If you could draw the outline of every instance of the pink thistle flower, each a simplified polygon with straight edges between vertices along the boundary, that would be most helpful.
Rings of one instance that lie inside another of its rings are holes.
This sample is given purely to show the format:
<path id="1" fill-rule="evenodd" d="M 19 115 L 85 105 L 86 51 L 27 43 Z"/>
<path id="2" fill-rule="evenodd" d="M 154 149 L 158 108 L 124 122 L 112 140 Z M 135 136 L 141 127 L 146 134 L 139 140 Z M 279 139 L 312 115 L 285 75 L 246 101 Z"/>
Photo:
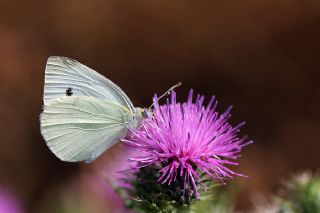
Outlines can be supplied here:
<path id="1" fill-rule="evenodd" d="M 23 212 L 19 203 L 17 199 L 10 193 L 5 189 L 0 188 L 0 213 L 21 213 Z"/>
<path id="2" fill-rule="evenodd" d="M 130 148 L 141 153 L 139 157 L 130 158 L 129 160 L 137 162 L 137 167 L 143 167 L 159 163 L 162 165 L 158 182 L 170 184 L 178 178 L 182 178 L 184 192 L 191 187 L 198 197 L 198 192 L 197 183 L 201 183 L 201 178 L 202 174 L 206 174 L 213 179 L 217 179 L 224 183 L 224 179 L 232 178 L 234 175 L 239 176 L 244 176 L 231 170 L 225 165 L 239 165 L 233 161 L 240 156 L 241 149 L 253 141 L 246 141 L 246 137 L 240 138 L 237 135 L 241 126 L 243 126 L 244 122 L 232 127 L 228 122 L 230 116 L 231 106 L 220 116 L 215 110 L 218 103 L 213 96 L 206 108 L 203 104 L 204 100 L 204 96 L 197 95 L 195 102 L 193 102 L 193 92 L 190 90 L 187 103 L 176 103 L 176 93 L 173 91 L 171 95 L 171 101 L 163 105 L 159 105 L 156 95 L 153 100 L 154 106 L 153 114 L 148 116 L 143 122 L 141 128 L 137 130 L 132 130 L 132 136 L 128 140 L 124 140 Z"/>

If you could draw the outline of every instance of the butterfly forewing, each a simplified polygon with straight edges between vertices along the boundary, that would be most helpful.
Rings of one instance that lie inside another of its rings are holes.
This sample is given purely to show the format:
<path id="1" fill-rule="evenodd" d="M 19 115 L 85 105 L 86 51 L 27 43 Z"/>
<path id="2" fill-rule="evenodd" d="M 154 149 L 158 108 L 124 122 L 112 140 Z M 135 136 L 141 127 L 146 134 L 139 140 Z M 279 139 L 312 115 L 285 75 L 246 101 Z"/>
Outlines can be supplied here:
<path id="1" fill-rule="evenodd" d="M 47 105 L 52 101 L 58 98 L 69 96 L 85 96 L 108 100 L 123 106 L 130 110 L 134 115 L 135 109 L 132 103 L 125 93 L 115 84 L 111 81 L 103 76 L 92 69 L 86 66 L 75 60 L 65 57 L 57 56 L 53 56 L 48 59 L 45 72 L 45 77 L 44 96 L 43 100 L 45 105 Z"/>
<path id="2" fill-rule="evenodd" d="M 134 118 L 131 112 L 124 107 L 111 101 L 97 98 L 80 96 L 81 97 L 75 96 L 71 97 L 64 97 L 53 100 L 47 105 L 44 105 L 44 109 L 40 119 L 41 123 L 41 132 L 48 146 L 55 155 L 62 160 L 71 162 L 84 161 L 92 161 L 121 138 L 125 137 L 126 133 L 126 125 L 133 122 Z"/>

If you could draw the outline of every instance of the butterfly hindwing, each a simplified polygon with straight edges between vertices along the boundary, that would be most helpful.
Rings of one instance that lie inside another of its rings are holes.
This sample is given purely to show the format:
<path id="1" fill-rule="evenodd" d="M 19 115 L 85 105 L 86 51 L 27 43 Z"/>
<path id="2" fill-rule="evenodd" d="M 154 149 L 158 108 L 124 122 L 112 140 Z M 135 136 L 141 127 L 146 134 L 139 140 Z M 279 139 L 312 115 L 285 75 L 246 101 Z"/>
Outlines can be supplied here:
<path id="1" fill-rule="evenodd" d="M 41 132 L 48 146 L 55 155 L 62 160 L 71 162 L 84 161 L 92 161 L 121 138 L 125 137 L 126 133 L 126 125 L 132 122 L 133 117 L 130 111 L 124 107 L 111 101 L 97 98 L 80 96 L 73 96 L 69 97 L 64 97 L 53 100 L 48 104 L 44 106 L 43 112 L 40 117 L 41 127 Z"/>

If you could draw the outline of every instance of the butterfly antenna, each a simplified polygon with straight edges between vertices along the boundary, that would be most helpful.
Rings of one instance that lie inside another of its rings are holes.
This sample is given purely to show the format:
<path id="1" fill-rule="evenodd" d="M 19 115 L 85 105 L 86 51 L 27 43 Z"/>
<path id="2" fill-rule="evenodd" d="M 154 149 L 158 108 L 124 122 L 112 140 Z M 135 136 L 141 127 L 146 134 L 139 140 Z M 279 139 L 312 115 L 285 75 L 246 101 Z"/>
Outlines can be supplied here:
<path id="1" fill-rule="evenodd" d="M 173 86 L 167 90 L 167 91 L 157 98 L 157 102 L 158 101 L 163 98 L 169 95 L 170 95 L 171 91 L 178 87 L 182 85 L 182 82 L 179 82 Z M 151 109 L 153 107 L 154 103 L 154 102 L 150 105 L 149 109 Z"/>

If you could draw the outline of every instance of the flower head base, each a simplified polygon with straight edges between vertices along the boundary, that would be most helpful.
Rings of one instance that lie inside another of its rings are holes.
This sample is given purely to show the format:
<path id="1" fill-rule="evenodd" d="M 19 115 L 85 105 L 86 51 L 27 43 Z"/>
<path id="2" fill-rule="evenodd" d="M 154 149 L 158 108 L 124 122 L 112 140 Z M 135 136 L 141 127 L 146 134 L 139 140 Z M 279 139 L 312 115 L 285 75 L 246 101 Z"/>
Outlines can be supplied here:
<path id="1" fill-rule="evenodd" d="M 148 116 L 139 130 L 132 131 L 132 137 L 124 141 L 133 149 L 141 152 L 141 156 L 129 159 L 138 162 L 139 168 L 158 163 L 162 165 L 158 182 L 170 184 L 179 178 L 183 184 L 183 190 L 192 188 L 198 197 L 198 189 L 197 184 L 203 182 L 201 178 L 204 173 L 213 179 L 218 179 L 224 183 L 224 179 L 230 178 L 234 175 L 242 176 L 236 173 L 227 168 L 226 165 L 238 165 L 233 160 L 240 156 L 240 152 L 242 148 L 252 142 L 246 142 L 246 138 L 238 138 L 237 134 L 243 123 L 233 127 L 227 122 L 230 117 L 231 106 L 224 113 L 220 115 L 215 111 L 217 104 L 213 96 L 206 108 L 203 104 L 205 97 L 198 95 L 193 103 L 193 93 L 191 89 L 187 103 L 176 103 L 176 93 L 173 91 L 171 95 L 171 101 L 167 101 L 165 105 L 160 106 L 157 97 L 154 97 L 154 107 L 153 114 Z"/>

